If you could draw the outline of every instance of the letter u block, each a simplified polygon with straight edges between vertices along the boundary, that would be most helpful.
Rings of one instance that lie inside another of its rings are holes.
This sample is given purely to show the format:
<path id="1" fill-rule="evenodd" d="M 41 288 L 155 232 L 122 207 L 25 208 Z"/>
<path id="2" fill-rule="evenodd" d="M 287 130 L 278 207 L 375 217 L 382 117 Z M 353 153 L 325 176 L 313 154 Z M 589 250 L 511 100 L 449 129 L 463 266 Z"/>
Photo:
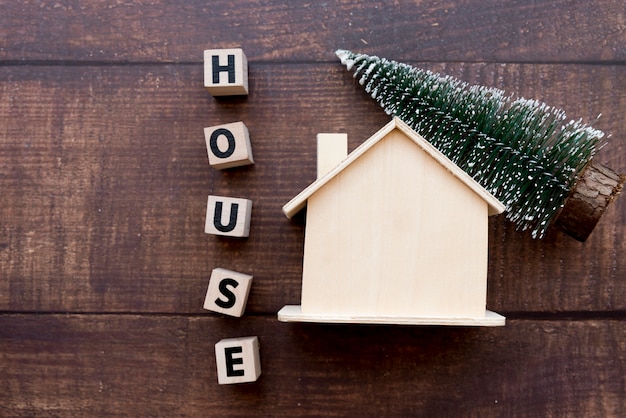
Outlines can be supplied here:
<path id="1" fill-rule="evenodd" d="M 208 197 L 206 217 L 205 222 L 205 233 L 215 235 L 219 235 L 233 237 L 249 237 L 252 201 L 247 199 L 209 195 Z"/>
<path id="2" fill-rule="evenodd" d="M 252 282 L 253 276 L 228 270 L 221 268 L 215 268 L 212 272 L 209 283 L 203 307 L 206 310 L 225 314 L 236 317 L 241 317 L 244 313 L 248 297 Z"/>
<path id="3" fill-rule="evenodd" d="M 248 165 L 254 163 L 248 129 L 243 122 L 231 123 L 204 128 L 204 132 L 208 155 L 209 165 L 216 169 L 223 169 L 240 166 Z"/>
<path id="4" fill-rule="evenodd" d="M 261 369 L 258 338 L 255 336 L 250 337 L 242 337 L 238 338 L 224 339 L 216 343 L 215 347 L 218 381 L 219 384 L 228 384 L 249 382 L 253 382 L 257 380 L 261 373 Z"/>
<path id="5" fill-rule="evenodd" d="M 223 96 L 248 95 L 248 76 L 247 59 L 242 49 L 216 49 L 204 50 L 204 86 L 212 96 Z"/>

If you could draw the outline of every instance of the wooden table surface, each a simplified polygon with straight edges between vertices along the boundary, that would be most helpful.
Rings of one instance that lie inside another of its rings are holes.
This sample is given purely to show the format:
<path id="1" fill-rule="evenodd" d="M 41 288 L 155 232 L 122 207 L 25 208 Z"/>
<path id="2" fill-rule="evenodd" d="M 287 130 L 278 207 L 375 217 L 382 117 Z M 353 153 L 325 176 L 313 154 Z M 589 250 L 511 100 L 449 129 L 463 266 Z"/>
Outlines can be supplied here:
<path id="1" fill-rule="evenodd" d="M 622 0 L 564 1 L 329 1 L 325 2 L 114 0 L 81 1 L 2 1 L 0 33 L 0 416 L 416 416 L 624 416 L 626 405 L 626 197 L 611 205 L 586 244 L 555 231 L 536 241 L 500 216 L 489 221 L 488 308 L 507 316 L 506 327 L 486 328 L 292 324 L 278 323 L 275 313 L 284 305 L 300 303 L 304 226 L 303 219 L 289 220 L 280 212 L 283 205 L 315 178 L 316 132 L 348 132 L 350 151 L 389 120 L 333 55 L 340 48 L 386 57 L 547 102 L 611 135 L 597 160 L 620 172 L 626 171 L 626 11 Z M 203 49 L 241 47 L 249 58 L 249 97 L 213 99 L 203 88 Z M 256 165 L 222 172 L 209 168 L 202 128 L 240 120 L 249 127 Z M 222 338 L 258 335 L 263 373 L 256 383 L 218 386 L 213 345 Z M 201 309 L 210 275 L 215 266 L 255 275 L 245 316 L 239 318 L 224 317 Z M 249 239 L 237 240 L 206 235 L 203 231 L 207 194 L 249 198 L 254 201 Z"/>

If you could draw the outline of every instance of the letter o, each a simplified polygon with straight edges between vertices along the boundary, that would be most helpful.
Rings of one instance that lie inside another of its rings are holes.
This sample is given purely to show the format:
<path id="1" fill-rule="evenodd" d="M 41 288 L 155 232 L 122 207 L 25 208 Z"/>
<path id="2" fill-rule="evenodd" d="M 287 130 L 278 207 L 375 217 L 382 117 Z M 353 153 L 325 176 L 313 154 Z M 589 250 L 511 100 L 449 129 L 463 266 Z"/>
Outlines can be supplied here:
<path id="1" fill-rule="evenodd" d="M 225 158 L 229 157 L 234 153 L 236 144 L 234 135 L 228 130 L 224 128 L 221 128 L 214 130 L 210 137 L 210 147 L 212 152 L 216 157 L 221 158 Z M 217 141 L 220 135 L 224 135 L 228 142 L 228 148 L 223 152 L 219 149 Z"/>

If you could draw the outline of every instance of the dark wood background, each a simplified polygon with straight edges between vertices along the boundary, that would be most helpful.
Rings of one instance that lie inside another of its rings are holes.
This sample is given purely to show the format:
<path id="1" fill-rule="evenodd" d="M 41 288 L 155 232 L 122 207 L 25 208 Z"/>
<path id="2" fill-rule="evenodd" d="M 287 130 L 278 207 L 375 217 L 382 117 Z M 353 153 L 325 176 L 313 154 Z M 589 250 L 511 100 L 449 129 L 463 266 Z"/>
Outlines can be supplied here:
<path id="1" fill-rule="evenodd" d="M 567 1 L 361 1 L 293 2 L 263 1 L 3 1 L 0 21 L 0 416 L 248 416 L 623 416 L 626 405 L 626 197 L 612 205 L 584 245 L 555 230 L 536 241 L 500 216 L 491 220 L 488 308 L 508 316 L 503 328 L 360 326 L 279 323 L 275 313 L 285 304 L 299 304 L 304 228 L 302 219 L 291 221 L 282 216 L 280 207 L 315 178 L 315 133 L 347 131 L 351 150 L 389 121 L 334 56 L 334 49 L 344 48 L 406 62 L 550 103 L 610 134 L 612 139 L 596 158 L 617 171 L 626 172 L 626 10 L 621 0 Z M 249 60 L 250 95 L 246 98 L 213 98 L 203 89 L 203 49 L 242 46 Z M 202 128 L 240 120 L 249 127 L 256 165 L 222 172 L 209 168 Z M 263 373 L 256 383 L 218 386 L 213 346 L 221 338 L 259 336 Z M 247 310 L 243 318 L 228 318 L 202 310 L 210 271 L 217 266 L 255 275 Z M 254 201 L 250 238 L 243 240 L 223 239 L 203 233 L 207 194 L 249 198 Z"/>

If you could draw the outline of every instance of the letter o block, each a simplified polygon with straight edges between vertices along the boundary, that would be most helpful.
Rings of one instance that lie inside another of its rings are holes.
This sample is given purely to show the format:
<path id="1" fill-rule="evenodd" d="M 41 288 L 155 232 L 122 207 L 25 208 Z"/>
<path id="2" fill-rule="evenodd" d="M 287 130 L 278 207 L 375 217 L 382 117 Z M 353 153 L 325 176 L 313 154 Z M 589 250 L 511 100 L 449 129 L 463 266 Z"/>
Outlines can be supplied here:
<path id="1" fill-rule="evenodd" d="M 233 237 L 249 237 L 252 201 L 247 199 L 208 195 L 206 218 L 205 221 L 205 233 L 215 235 L 219 235 Z"/>
<path id="2" fill-rule="evenodd" d="M 204 50 L 204 86 L 212 96 L 223 96 L 248 95 L 248 76 L 247 59 L 242 49 L 216 49 Z"/>
<path id="3" fill-rule="evenodd" d="M 215 346 L 218 380 L 218 384 L 228 384 L 249 382 L 253 382 L 257 380 L 261 373 L 261 369 L 258 338 L 255 336 L 251 337 L 247 337 L 224 339 L 218 342 Z"/>
<path id="4" fill-rule="evenodd" d="M 212 272 L 209 283 L 203 307 L 206 310 L 220 313 L 236 317 L 241 317 L 245 310 L 253 276 L 228 270 L 221 268 L 215 268 Z"/>
<path id="5" fill-rule="evenodd" d="M 254 163 L 248 129 L 243 122 L 236 122 L 227 124 L 204 128 L 204 133 L 208 156 L 209 165 L 216 169 L 223 169 L 253 164 Z"/>

